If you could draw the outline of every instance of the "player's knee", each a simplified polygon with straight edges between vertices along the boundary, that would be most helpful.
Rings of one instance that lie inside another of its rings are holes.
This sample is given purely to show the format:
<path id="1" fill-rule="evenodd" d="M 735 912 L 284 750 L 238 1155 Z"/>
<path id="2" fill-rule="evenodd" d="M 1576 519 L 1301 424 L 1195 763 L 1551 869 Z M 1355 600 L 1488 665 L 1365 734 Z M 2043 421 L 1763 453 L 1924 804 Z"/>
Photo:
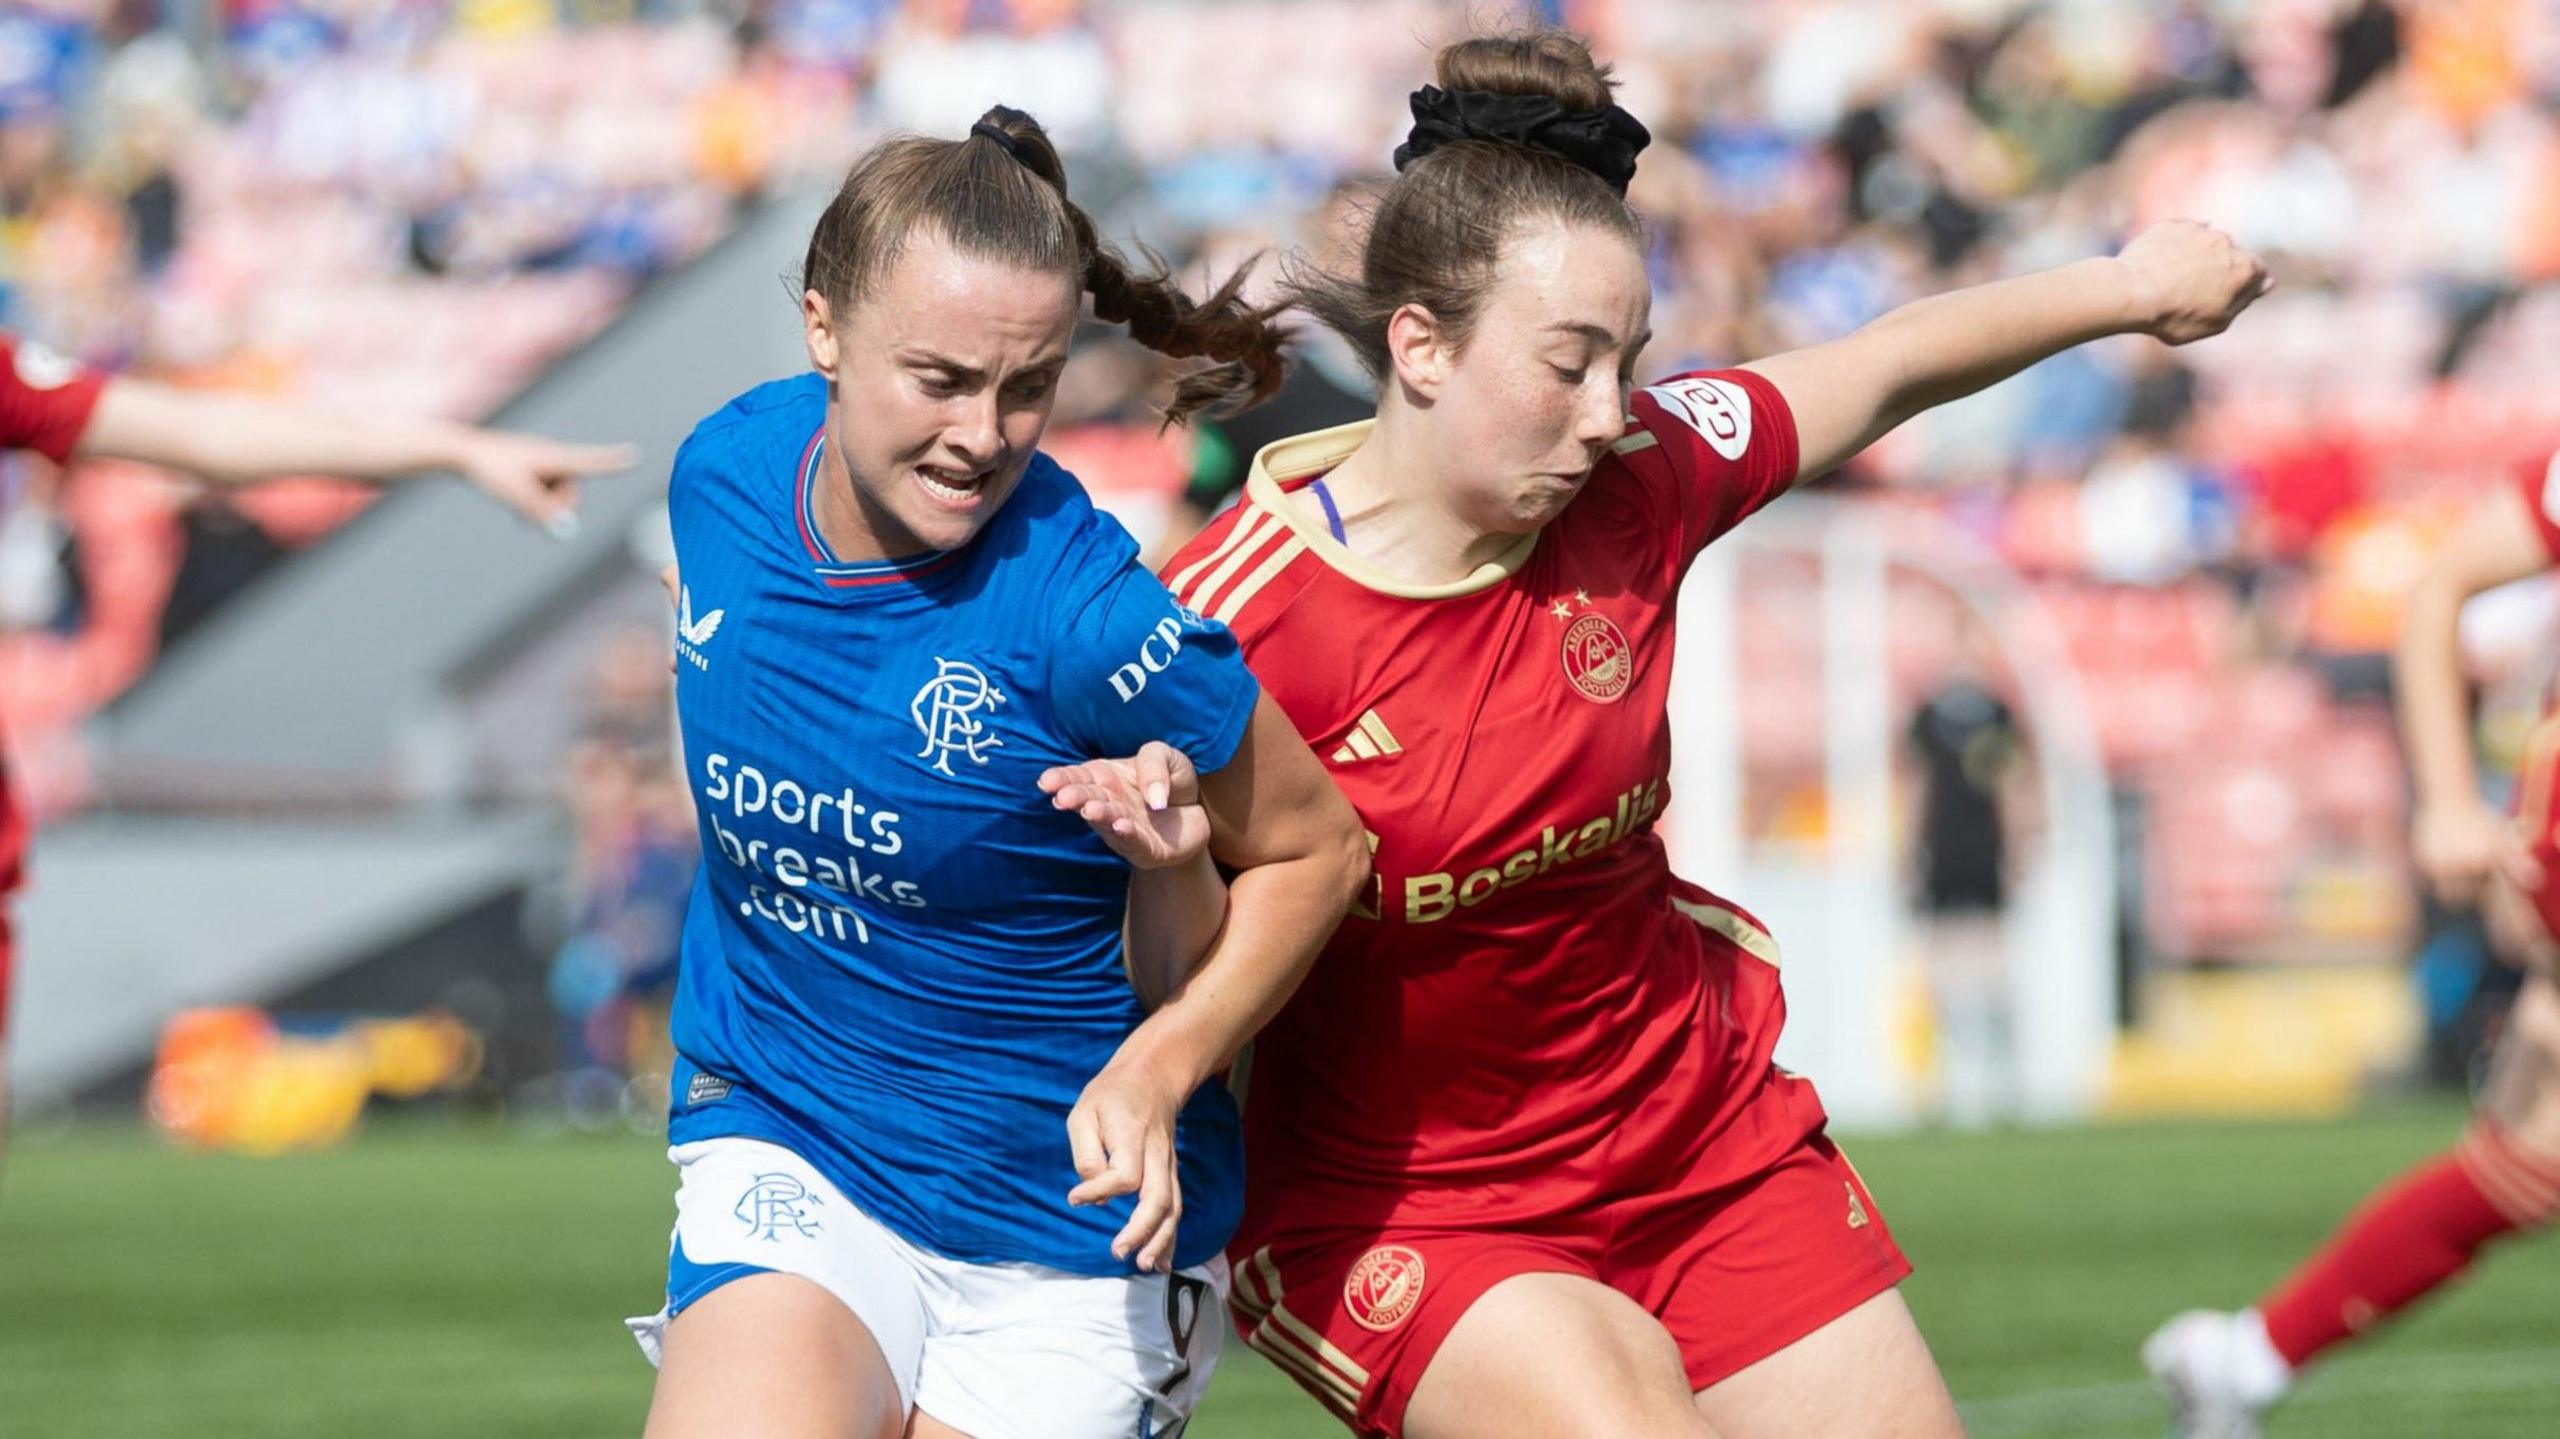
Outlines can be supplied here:
<path id="1" fill-rule="evenodd" d="M 2518 1148 L 2526 1159 L 2544 1167 L 2560 1167 L 2560 986 L 2539 977 L 2527 983 L 2509 1012 L 2508 1025 L 2481 1096 L 2481 1116 L 2502 1140 Z"/>
<path id="2" fill-rule="evenodd" d="M 1662 1439 L 1716 1439 L 1716 1431 L 1697 1407 L 1676 1355 L 1665 1343 L 1663 1354 L 1616 1354 L 1597 1356 L 1598 1362 L 1549 1371 L 1546 1382 L 1552 1385 L 1559 1423 L 1547 1431 L 1561 1439 L 1617 1439 L 1621 1436 L 1658 1436 Z"/>
<path id="3" fill-rule="evenodd" d="M 1669 1390 L 1635 1390 L 1608 1384 L 1553 1381 L 1555 1388 L 1537 1408 L 1544 1421 L 1523 1428 L 1492 1422 L 1464 1433 L 1534 1435 L 1539 1439 L 1627 1439 L 1630 1435 L 1651 1439 L 1719 1439 L 1719 1435 L 1687 1394 Z"/>
<path id="4" fill-rule="evenodd" d="M 2517 1230 L 2543 1229 L 2560 1219 L 2560 1146 L 2548 1124 L 2523 1132 L 2484 1116 L 2473 1124 L 2458 1150 L 2459 1160 L 2478 1190 Z M 2545 1103 L 2539 1114 L 2548 1115 L 2554 1107 Z"/>
<path id="5" fill-rule="evenodd" d="M 2560 984 L 2547 977 L 2538 975 L 2524 985 L 2509 1013 L 2506 1041 L 2532 1049 L 2549 1068 L 2560 1069 Z"/>
<path id="6" fill-rule="evenodd" d="M 1620 1439 L 1632 1435 L 1657 1436 L 1661 1439 L 1721 1439 L 1717 1431 L 1690 1405 L 1675 1407 L 1629 1409 L 1622 1413 L 1594 1416 L 1590 1422 L 1571 1431 L 1572 1439 Z"/>
<path id="7" fill-rule="evenodd" d="M 1448 1439 L 1492 1433 L 1547 1439 L 1613 1439 L 1634 1434 L 1666 1439 L 1714 1439 L 1715 1432 L 1695 1407 L 1677 1347 L 1658 1322 L 1624 1297 L 1584 1279 L 1540 1272 L 1507 1279 L 1470 1307 L 1426 1369 L 1405 1417 L 1410 1439 Z"/>

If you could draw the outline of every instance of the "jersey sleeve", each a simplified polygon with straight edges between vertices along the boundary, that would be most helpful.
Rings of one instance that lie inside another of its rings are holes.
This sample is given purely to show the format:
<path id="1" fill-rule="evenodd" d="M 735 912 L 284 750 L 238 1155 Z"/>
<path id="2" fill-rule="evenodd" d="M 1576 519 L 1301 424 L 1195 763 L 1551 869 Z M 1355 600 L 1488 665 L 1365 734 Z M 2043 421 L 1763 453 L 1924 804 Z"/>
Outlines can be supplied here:
<path id="1" fill-rule="evenodd" d="M 1059 629 L 1052 641 L 1052 704 L 1067 740 L 1090 757 L 1127 757 L 1149 740 L 1161 740 L 1183 751 L 1204 775 L 1225 767 L 1240 744 L 1261 690 L 1231 630 L 1176 602 L 1164 585 L 1137 562 L 1135 544 L 1121 531 L 1118 545 L 1090 545 L 1058 608 Z"/>
<path id="2" fill-rule="evenodd" d="M 41 344 L 0 333 L 0 447 L 35 450 L 59 464 L 67 460 L 88 425 L 108 376 L 65 358 Z"/>
<path id="3" fill-rule="evenodd" d="M 2513 477 L 2536 532 L 2546 551 L 2556 562 L 2560 562 L 2560 452 L 2556 452 L 2546 460 L 2517 467 Z"/>
<path id="4" fill-rule="evenodd" d="M 1798 475 L 1798 441 L 1793 417 L 1779 391 L 1763 377 L 1744 370 L 1721 370 L 1678 375 L 1637 391 L 1630 397 L 1634 429 L 1618 443 L 1622 454 L 1648 436 L 1657 466 L 1668 469 L 1681 521 L 1681 555 L 1685 562 L 1790 487 Z"/>

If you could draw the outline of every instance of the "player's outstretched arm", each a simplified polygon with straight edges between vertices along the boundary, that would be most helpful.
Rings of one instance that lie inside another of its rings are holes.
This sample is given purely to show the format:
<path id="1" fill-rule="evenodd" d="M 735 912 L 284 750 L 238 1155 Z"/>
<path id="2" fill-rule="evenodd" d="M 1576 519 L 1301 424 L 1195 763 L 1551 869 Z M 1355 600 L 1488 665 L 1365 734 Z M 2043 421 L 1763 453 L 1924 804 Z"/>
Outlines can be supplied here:
<path id="1" fill-rule="evenodd" d="M 1140 1199 L 1113 1250 L 1153 1270 L 1169 1265 L 1181 1210 L 1173 1147 L 1174 1119 L 1181 1105 L 1280 1010 L 1367 879 L 1367 849 L 1357 817 L 1275 702 L 1265 694 L 1232 761 L 1200 782 L 1215 858 L 1234 873 L 1224 922 L 1195 971 L 1135 1031 L 1086 1090 L 1067 1121 L 1081 1184 L 1068 1195 L 1071 1203 L 1088 1204 L 1135 1192 Z"/>
<path id="2" fill-rule="evenodd" d="M 2505 484 L 2473 506 L 2460 529 L 2436 555 L 2410 593 L 2394 658 L 2394 687 L 2415 788 L 2412 841 L 2414 858 L 2429 884 L 2445 902 L 2466 907 L 2477 902 L 2487 881 L 2498 873 L 2529 889 L 2539 878 L 2515 826 L 2483 799 L 2474 757 L 2458 640 L 2459 611 L 2472 595 L 2550 569 L 2551 560 L 2520 490 Z"/>
<path id="3" fill-rule="evenodd" d="M 424 419 L 339 417 L 269 400 L 184 390 L 144 380 L 120 378 L 109 381 L 75 452 L 164 466 L 228 486 L 288 475 L 324 475 L 376 482 L 428 471 L 455 471 L 492 498 L 558 535 L 573 523 L 579 479 L 629 468 L 637 457 L 629 446 L 581 445 Z"/>
<path id="4" fill-rule="evenodd" d="M 1037 781 L 1055 808 L 1080 815 L 1106 843 L 1134 867 L 1123 939 L 1131 982 L 1150 1011 L 1178 989 L 1213 947 L 1227 912 L 1226 886 L 1208 855 L 1210 826 L 1195 766 L 1178 748 L 1153 740 L 1127 759 L 1099 759 L 1046 770 Z"/>
<path id="5" fill-rule="evenodd" d="M 1827 473 L 1915 414 L 1986 388 L 2064 349 L 2102 337 L 2141 332 L 2178 346 L 2219 333 L 2269 287 L 2262 265 L 2219 231 L 2192 221 L 2167 221 L 2148 228 L 2117 254 L 1934 296 L 1907 304 L 1838 340 L 1752 362 L 1744 367 L 1769 379 L 1785 399 L 1798 427 L 1799 477 Z"/>

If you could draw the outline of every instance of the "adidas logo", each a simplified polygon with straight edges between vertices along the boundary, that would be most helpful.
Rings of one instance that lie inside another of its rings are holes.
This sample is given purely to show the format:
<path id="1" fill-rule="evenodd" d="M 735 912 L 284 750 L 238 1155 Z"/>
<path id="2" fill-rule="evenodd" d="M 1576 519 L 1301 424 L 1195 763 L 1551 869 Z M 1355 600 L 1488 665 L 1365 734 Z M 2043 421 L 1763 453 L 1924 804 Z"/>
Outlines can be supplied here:
<path id="1" fill-rule="evenodd" d="M 1402 747 L 1389 730 L 1374 708 L 1364 711 L 1347 737 L 1347 741 L 1331 755 L 1333 763 L 1346 764 L 1392 756 L 1401 753 Z"/>

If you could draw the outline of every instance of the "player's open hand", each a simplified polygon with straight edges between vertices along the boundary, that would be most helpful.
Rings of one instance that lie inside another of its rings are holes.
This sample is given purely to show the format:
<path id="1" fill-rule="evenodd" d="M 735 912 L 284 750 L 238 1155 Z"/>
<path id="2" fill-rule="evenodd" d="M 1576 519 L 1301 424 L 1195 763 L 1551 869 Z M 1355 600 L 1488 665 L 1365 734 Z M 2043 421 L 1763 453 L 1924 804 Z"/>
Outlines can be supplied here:
<path id="1" fill-rule="evenodd" d="M 456 465 L 473 486 L 562 540 L 575 534 L 579 480 L 628 469 L 637 462 L 637 450 L 627 445 L 586 445 L 497 431 L 473 431 L 463 444 Z"/>
<path id="2" fill-rule="evenodd" d="M 2521 890 L 2530 891 L 2540 886 L 2540 867 L 2528 852 L 2517 825 L 2481 800 L 2473 799 L 2449 805 L 2421 806 L 2413 821 L 2412 842 L 2414 861 L 2436 896 L 2447 905 L 2466 908 L 2478 905 L 2485 885 L 2494 877 L 2502 877 Z"/>
<path id="3" fill-rule="evenodd" d="M 1201 803 L 1197 773 L 1187 755 L 1162 741 L 1149 741 L 1133 758 L 1099 759 L 1048 769 L 1037 781 L 1056 809 L 1078 814 L 1110 848 L 1139 869 L 1165 868 L 1187 862 L 1205 849 L 1211 832 L 1208 817 Z"/>
<path id="4" fill-rule="evenodd" d="M 1183 1205 L 1174 1145 L 1176 1115 L 1184 1096 L 1139 1063 L 1115 1060 L 1088 1084 L 1066 1120 L 1073 1160 L 1081 1182 L 1067 1195 L 1070 1205 L 1093 1205 L 1133 1192 L 1139 1198 L 1130 1218 L 1113 1241 L 1112 1253 L 1149 1271 L 1169 1271 Z"/>
<path id="5" fill-rule="evenodd" d="M 2174 346 L 2220 334 L 2273 283 L 2263 264 L 2221 231 L 2192 220 L 2169 220 L 2148 227 L 2125 246 L 2116 259 L 2133 274 L 2143 318 L 2138 328 Z"/>

